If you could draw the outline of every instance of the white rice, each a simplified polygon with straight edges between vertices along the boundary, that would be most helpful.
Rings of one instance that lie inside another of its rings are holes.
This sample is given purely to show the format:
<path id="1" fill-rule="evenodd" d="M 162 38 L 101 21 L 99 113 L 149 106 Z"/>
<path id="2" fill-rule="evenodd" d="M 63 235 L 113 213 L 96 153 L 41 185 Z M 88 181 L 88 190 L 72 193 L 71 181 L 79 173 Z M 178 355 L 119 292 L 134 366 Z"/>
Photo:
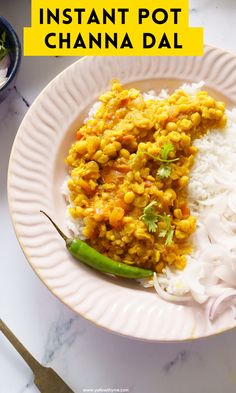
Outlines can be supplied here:
<path id="1" fill-rule="evenodd" d="M 90 109 L 88 113 L 88 116 L 84 119 L 84 123 L 85 123 L 89 120 L 93 118 L 96 113 L 101 106 L 102 104 L 102 102 L 95 102 Z"/>
<path id="2" fill-rule="evenodd" d="M 235 239 L 236 231 L 236 174 L 235 170 L 236 164 L 236 108 L 231 111 L 226 111 L 228 122 L 224 130 L 214 130 L 194 142 L 199 149 L 191 174 L 188 188 L 189 194 L 189 206 L 193 215 L 197 217 L 197 229 L 191 238 L 196 249 L 187 259 L 187 267 L 182 271 L 173 272 L 168 267 L 158 278 L 159 284 L 172 294 L 183 295 L 190 292 L 197 302 L 205 302 L 211 295 L 212 287 L 220 283 L 235 288 L 236 284 L 236 243 Z"/>
<path id="3" fill-rule="evenodd" d="M 194 142 L 199 151 L 192 169 L 188 188 L 189 196 L 189 204 L 192 214 L 197 217 L 197 231 L 191 236 L 194 247 L 193 253 L 187 257 L 187 266 L 183 271 L 171 270 L 168 266 L 156 279 L 161 288 L 171 295 L 180 296 L 190 295 L 201 304 L 211 297 L 215 297 L 226 288 L 236 288 L 236 169 L 236 108 L 231 111 L 226 111 L 228 122 L 224 130 L 212 130 L 204 136 Z M 67 208 L 67 218 L 68 228 L 77 236 L 82 237 L 83 220 L 72 220 Z M 204 85 L 204 81 L 190 85 L 186 84 L 180 87 L 188 94 L 195 95 Z M 158 95 L 154 90 L 143 94 L 144 100 L 155 99 L 166 99 L 168 95 L 168 90 L 162 90 Z M 102 103 L 97 102 L 91 108 L 86 119 L 93 117 Z M 153 286 L 153 279 L 149 280 L 138 280 L 145 287 Z M 64 185 L 64 192 L 70 205 L 66 181 Z"/>
<path id="4" fill-rule="evenodd" d="M 67 176 L 61 187 L 61 192 L 67 203 L 67 206 L 65 216 L 67 227 L 72 234 L 72 235 L 81 239 L 81 240 L 85 240 L 85 238 L 82 232 L 84 227 L 83 220 L 82 218 L 73 219 L 69 211 L 70 207 L 72 207 L 71 201 L 70 201 L 68 185 L 67 184 L 70 177 L 68 176 Z"/>

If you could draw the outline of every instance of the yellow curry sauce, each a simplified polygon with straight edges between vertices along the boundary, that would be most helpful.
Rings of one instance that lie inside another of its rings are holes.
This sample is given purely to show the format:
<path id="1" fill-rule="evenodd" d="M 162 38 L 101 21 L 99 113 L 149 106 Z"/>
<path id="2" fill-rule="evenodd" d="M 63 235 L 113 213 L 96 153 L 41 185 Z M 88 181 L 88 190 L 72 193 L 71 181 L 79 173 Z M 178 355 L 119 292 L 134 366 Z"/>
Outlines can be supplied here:
<path id="1" fill-rule="evenodd" d="M 167 264 L 182 270 L 185 266 L 187 256 L 192 250 L 189 238 L 196 228 L 196 220 L 190 213 L 188 206 L 187 189 L 189 175 L 197 150 L 193 143 L 194 139 L 200 137 L 213 128 L 225 126 L 226 120 L 224 104 L 216 101 L 205 92 L 199 92 L 193 97 L 180 90 L 163 100 L 152 100 L 144 101 L 142 94 L 136 89 L 125 90 L 120 83 L 116 81 L 112 85 L 112 89 L 100 97 L 101 105 L 93 118 L 87 121 L 77 132 L 77 140 L 72 146 L 66 161 L 69 167 L 70 178 L 68 182 L 71 203 L 70 212 L 73 218 L 84 218 L 83 233 L 88 243 L 102 253 L 115 260 L 152 269 L 160 273 Z M 149 225 L 148 219 L 155 214 L 154 227 Z M 160 161 L 164 157 L 167 161 Z"/>

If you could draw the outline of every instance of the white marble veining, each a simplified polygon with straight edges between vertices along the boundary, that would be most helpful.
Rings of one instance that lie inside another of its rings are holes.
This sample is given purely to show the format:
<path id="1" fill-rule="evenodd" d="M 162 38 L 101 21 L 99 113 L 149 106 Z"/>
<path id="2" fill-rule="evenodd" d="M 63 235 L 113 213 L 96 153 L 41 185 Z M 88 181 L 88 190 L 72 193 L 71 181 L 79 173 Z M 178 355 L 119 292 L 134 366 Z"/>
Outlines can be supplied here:
<path id="1" fill-rule="evenodd" d="M 234 393 L 236 389 L 236 330 L 222 335 L 194 342 L 174 344 L 153 344 L 132 340 L 111 334 L 93 325 L 77 315 L 67 308 L 49 292 L 29 266 L 17 242 L 10 219 L 7 204 L 6 178 L 9 155 L 15 135 L 21 121 L 29 106 L 45 85 L 57 74 L 76 59 L 74 58 L 52 58 L 23 58 L 21 70 L 15 87 L 6 101 L 0 107 L 0 180 L 1 186 L 0 201 L 1 233 L 0 261 L 1 265 L 0 284 L 0 315 L 23 343 L 39 361 L 54 368 L 76 393 L 85 392 L 87 388 L 95 389 L 124 389 L 131 393 L 168 393 L 172 391 L 179 393 Z M 236 52 L 235 32 L 236 8 L 235 0 L 190 0 L 190 20 L 192 26 L 205 26 L 205 42 L 231 51 Z M 32 373 L 4 337 L 0 333 L 0 393 L 31 393 L 39 391 L 33 384 Z M 7 2 L 0 0 L 1 12 L 13 25 L 21 37 L 23 26 L 30 25 L 30 0 L 12 0 Z"/>

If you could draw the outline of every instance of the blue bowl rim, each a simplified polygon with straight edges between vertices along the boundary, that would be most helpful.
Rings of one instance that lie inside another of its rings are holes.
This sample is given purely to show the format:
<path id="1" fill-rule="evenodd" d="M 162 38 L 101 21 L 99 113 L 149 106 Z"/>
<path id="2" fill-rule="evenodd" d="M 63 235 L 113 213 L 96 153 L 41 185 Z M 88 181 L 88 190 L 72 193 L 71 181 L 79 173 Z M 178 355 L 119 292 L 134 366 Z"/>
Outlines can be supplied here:
<path id="1" fill-rule="evenodd" d="M 20 65 L 21 59 L 21 44 L 18 36 L 13 28 L 9 22 L 2 16 L 0 16 L 0 25 L 1 25 L 6 28 L 7 32 L 11 35 L 14 41 L 16 52 L 15 56 L 16 56 L 10 75 L 9 75 L 6 83 L 0 88 L 0 92 L 2 92 L 11 82 L 16 74 L 17 71 Z"/>

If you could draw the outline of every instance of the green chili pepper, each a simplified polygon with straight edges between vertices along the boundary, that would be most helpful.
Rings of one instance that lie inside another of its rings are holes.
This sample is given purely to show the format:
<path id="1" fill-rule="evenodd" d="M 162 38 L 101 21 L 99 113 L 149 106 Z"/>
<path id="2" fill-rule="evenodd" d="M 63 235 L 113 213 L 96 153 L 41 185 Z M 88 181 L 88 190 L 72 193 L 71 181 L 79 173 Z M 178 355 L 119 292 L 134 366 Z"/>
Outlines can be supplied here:
<path id="1" fill-rule="evenodd" d="M 128 265 L 124 263 L 115 261 L 101 254 L 82 240 L 75 238 L 69 238 L 65 235 L 48 215 L 44 212 L 40 210 L 51 222 L 61 236 L 66 242 L 66 246 L 71 255 L 85 264 L 97 270 L 99 270 L 105 273 L 109 273 L 117 276 L 136 279 L 149 277 L 153 275 L 153 271 L 146 269 L 141 268 Z"/>

